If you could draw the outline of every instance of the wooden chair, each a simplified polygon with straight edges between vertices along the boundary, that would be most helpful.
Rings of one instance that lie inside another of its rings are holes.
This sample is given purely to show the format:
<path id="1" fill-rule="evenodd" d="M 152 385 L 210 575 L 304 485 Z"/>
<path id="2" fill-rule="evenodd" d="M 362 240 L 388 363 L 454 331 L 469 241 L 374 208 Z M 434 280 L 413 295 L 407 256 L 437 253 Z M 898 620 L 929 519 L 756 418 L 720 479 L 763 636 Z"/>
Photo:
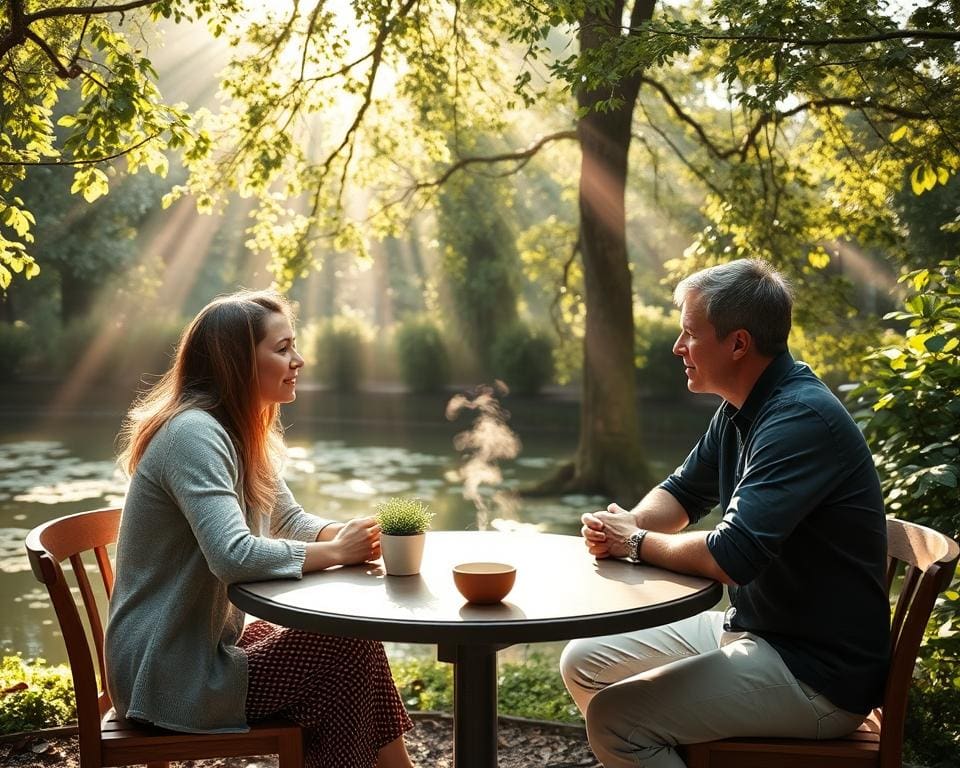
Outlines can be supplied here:
<path id="1" fill-rule="evenodd" d="M 116 541 L 120 518 L 120 509 L 100 509 L 59 518 L 34 528 L 27 536 L 26 547 L 33 574 L 47 586 L 67 649 L 76 697 L 81 767 L 121 766 L 146 763 L 149 768 L 168 768 L 168 761 L 278 754 L 280 768 L 303 768 L 303 735 L 300 727 L 288 721 L 277 720 L 254 723 L 248 733 L 212 734 L 187 734 L 121 721 L 116 715 L 104 683 L 103 629 L 95 595 L 88 579 L 81 553 L 93 551 L 108 599 L 113 589 L 113 569 L 106 547 Z M 92 642 L 88 640 L 79 609 L 61 565 L 69 558 L 89 625 Z"/>
<path id="2" fill-rule="evenodd" d="M 891 634 L 891 659 L 882 706 L 875 709 L 857 731 L 843 739 L 819 740 L 748 738 L 728 739 L 684 746 L 683 751 L 689 768 L 901 768 L 904 724 L 908 692 L 921 640 L 937 596 L 949 585 L 958 561 L 960 547 L 951 539 L 927 527 L 888 517 L 888 564 L 886 581 L 889 594 L 902 562 L 904 570 L 902 585 L 893 610 Z"/>

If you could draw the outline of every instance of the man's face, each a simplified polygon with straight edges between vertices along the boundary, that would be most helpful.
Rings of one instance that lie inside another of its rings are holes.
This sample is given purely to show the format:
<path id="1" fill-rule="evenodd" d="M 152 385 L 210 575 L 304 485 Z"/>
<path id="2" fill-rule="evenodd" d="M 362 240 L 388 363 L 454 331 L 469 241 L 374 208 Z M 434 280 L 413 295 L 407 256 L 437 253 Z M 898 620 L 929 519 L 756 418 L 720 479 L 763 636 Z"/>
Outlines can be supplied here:
<path id="1" fill-rule="evenodd" d="M 692 290 L 686 296 L 681 309 L 681 332 L 673 347 L 673 353 L 682 358 L 687 379 L 687 385 L 690 392 L 716 394 L 726 398 L 732 381 L 733 347 L 733 333 L 723 340 L 718 339 L 714 326 L 708 321 L 705 304 L 699 291 Z"/>

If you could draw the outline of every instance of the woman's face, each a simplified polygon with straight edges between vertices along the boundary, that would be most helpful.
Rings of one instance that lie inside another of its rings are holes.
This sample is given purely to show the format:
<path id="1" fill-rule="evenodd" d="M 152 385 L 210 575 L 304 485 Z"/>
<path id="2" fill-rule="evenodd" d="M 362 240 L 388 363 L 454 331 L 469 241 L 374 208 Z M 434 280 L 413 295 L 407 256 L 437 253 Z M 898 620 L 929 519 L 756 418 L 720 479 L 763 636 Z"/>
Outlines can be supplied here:
<path id="1" fill-rule="evenodd" d="M 305 361 L 295 349 L 295 339 L 289 319 L 283 313 L 275 312 L 269 315 L 265 322 L 266 335 L 256 346 L 256 359 L 259 383 L 261 404 L 264 409 L 275 404 L 293 402 L 296 398 L 296 378 Z"/>

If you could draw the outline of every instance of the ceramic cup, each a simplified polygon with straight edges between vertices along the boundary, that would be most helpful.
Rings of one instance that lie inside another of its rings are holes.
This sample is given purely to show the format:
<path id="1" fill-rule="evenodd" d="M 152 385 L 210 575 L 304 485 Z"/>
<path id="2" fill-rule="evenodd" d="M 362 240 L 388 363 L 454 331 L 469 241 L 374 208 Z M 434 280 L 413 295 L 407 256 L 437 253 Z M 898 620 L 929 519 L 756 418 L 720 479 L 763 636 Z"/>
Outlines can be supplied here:
<path id="1" fill-rule="evenodd" d="M 498 603 L 506 597 L 514 586 L 516 575 L 516 568 L 508 564 L 488 562 L 471 562 L 457 565 L 453 567 L 453 579 L 458 590 L 470 603 L 485 604 Z"/>

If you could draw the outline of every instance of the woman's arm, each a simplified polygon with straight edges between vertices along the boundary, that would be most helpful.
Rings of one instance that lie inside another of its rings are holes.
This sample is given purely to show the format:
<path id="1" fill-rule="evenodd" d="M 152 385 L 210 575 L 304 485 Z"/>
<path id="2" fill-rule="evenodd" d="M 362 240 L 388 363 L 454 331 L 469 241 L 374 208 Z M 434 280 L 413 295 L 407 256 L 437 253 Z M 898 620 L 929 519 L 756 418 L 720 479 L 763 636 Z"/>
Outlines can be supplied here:
<path id="1" fill-rule="evenodd" d="M 335 538 L 338 532 L 343 528 L 345 523 L 332 521 L 323 524 L 318 532 L 315 540 L 318 542 L 331 541 Z"/>
<path id="2" fill-rule="evenodd" d="M 183 514 L 212 573 L 225 584 L 276 578 L 298 578 L 302 573 L 306 543 L 254 535 L 249 526 L 237 492 L 239 481 L 235 451 L 227 433 L 211 415 L 200 411 L 188 411 L 174 418 L 165 430 L 153 439 L 163 441 L 156 449 L 160 485 Z"/>
<path id="3" fill-rule="evenodd" d="M 302 507 L 297 503 L 282 477 L 277 477 L 278 486 L 276 499 L 270 515 L 270 536 L 277 539 L 289 539 L 305 542 L 319 541 L 319 531 L 326 525 L 332 522 L 304 511 Z"/>

